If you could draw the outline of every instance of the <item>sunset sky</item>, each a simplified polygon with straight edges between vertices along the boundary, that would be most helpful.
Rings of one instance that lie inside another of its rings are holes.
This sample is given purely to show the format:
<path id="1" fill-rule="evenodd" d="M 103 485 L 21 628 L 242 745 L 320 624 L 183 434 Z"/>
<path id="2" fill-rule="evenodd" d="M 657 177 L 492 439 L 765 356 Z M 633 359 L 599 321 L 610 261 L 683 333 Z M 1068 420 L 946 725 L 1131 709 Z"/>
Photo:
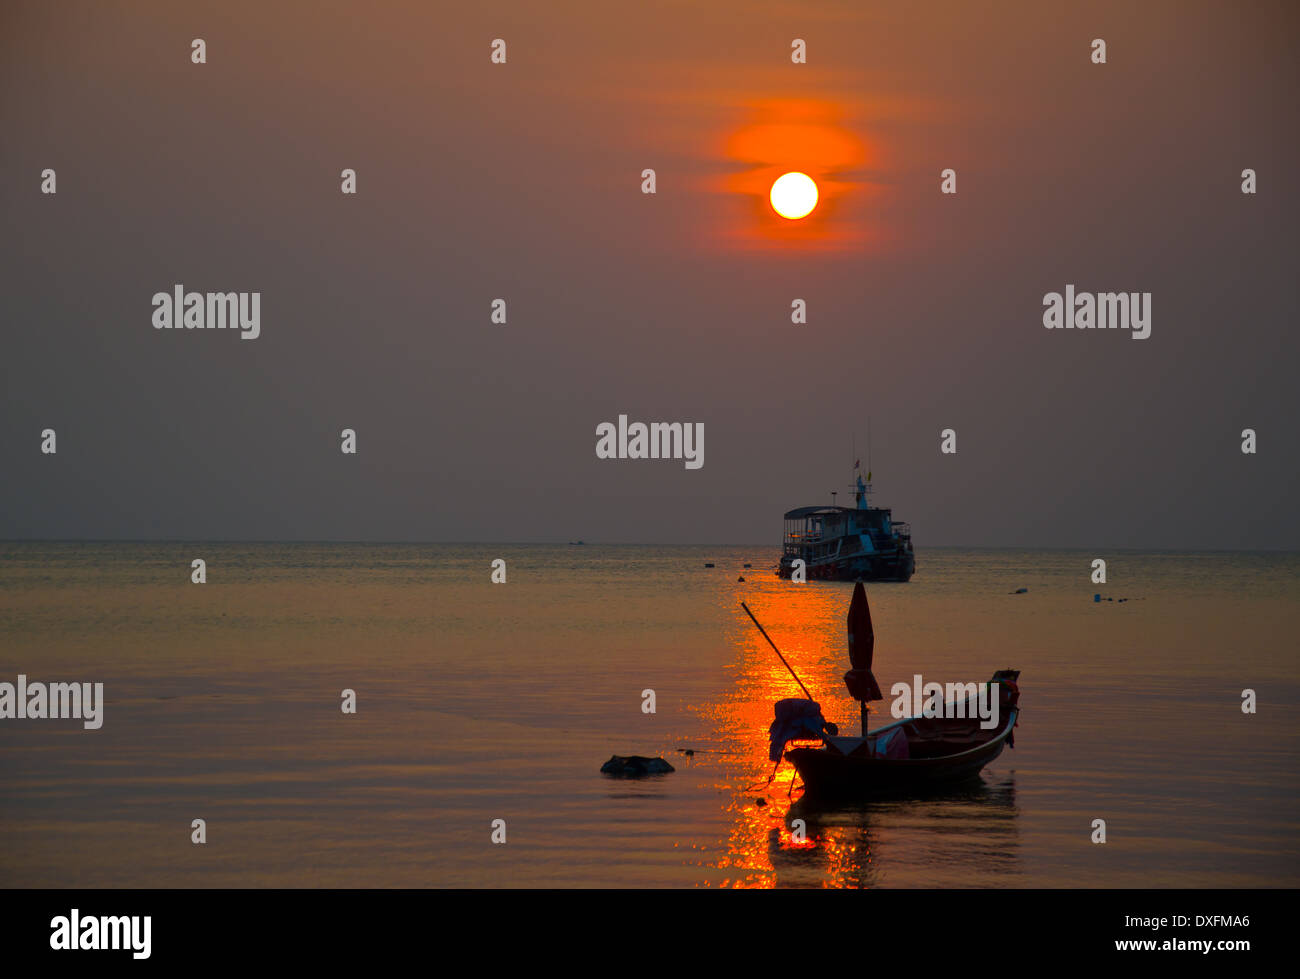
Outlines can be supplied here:
<path id="1" fill-rule="evenodd" d="M 1300 548 L 1297 362 L 1297 9 L 1293 3 L 770 3 L 735 0 L 628 5 L 594 1 L 544 4 L 354 3 L 12 3 L 0 15 L 0 190 L 4 336 L 0 537 L 779 543 L 783 510 L 845 494 L 871 418 L 876 501 L 912 523 L 916 545 Z M 152 330 L 150 297 L 179 283 L 198 291 L 261 291 L 261 336 Z M 1042 297 L 1070 283 L 1080 290 L 1152 293 L 1152 336 L 1043 330 Z M 619 418 L 704 423 L 706 465 L 597 460 L 596 425 Z M 804 224 L 782 221 L 766 202 L 772 179 L 791 169 L 814 176 L 823 198 Z M 358 455 L 339 453 L 341 429 L 357 430 Z M 340 194 L 341 169 L 357 170 L 357 196 Z M 958 431 L 957 455 L 939 454 L 943 428 Z M 956 169 L 958 194 L 940 194 L 940 170 Z M 508 301 L 508 324 L 488 322 L 494 298 Z M 1241 454 L 1242 428 L 1258 431 L 1258 454 Z M 791 64 L 791 39 L 807 40 L 808 64 Z M 808 324 L 790 323 L 792 299 L 808 301 Z M 43 428 L 57 430 L 58 454 L 40 454 Z M 1259 193 L 1241 194 L 1241 170 L 1257 170 Z M 1107 40 L 1107 64 L 1090 63 L 1091 39 Z M 40 193 L 42 169 L 57 170 L 57 195 Z M 489 62 L 492 39 L 507 41 L 507 64 Z M 208 63 L 190 63 L 190 40 L 202 37 Z M 657 194 L 639 190 L 646 167 L 657 170 Z"/>

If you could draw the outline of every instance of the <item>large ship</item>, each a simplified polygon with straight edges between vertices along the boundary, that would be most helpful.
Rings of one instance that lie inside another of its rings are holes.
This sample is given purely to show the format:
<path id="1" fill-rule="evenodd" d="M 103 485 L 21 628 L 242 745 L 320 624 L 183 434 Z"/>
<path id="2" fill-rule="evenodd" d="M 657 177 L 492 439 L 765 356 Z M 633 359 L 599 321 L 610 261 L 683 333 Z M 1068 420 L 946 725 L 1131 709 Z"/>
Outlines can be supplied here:
<path id="1" fill-rule="evenodd" d="M 779 577 L 791 579 L 797 559 L 802 561 L 807 579 L 886 581 L 908 581 L 914 573 L 915 563 L 909 524 L 893 521 L 891 509 L 869 506 L 870 478 L 869 472 L 865 482 L 859 473 L 856 480 L 856 506 L 852 508 L 836 506 L 804 506 L 785 513 L 783 551 L 778 570 Z"/>

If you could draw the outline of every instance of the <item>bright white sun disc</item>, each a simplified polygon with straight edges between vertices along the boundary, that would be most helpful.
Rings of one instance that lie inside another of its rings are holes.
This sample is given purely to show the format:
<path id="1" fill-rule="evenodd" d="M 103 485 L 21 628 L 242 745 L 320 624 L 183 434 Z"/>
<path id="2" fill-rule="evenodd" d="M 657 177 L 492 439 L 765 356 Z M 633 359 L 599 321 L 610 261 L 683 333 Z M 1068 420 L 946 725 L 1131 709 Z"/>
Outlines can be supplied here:
<path id="1" fill-rule="evenodd" d="M 771 187 L 770 200 L 774 209 L 779 215 L 792 220 L 804 217 L 815 208 L 818 198 L 818 192 L 815 182 L 805 174 L 798 172 L 789 172 L 778 178 Z"/>

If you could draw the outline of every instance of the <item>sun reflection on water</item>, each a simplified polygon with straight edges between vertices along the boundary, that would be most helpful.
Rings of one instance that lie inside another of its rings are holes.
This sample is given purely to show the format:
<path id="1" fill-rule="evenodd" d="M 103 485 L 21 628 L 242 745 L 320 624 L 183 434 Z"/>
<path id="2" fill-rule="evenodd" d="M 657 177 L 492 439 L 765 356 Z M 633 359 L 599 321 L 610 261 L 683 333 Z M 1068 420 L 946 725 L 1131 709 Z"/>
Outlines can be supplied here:
<path id="1" fill-rule="evenodd" d="M 846 733 L 858 733 L 858 706 L 843 687 L 842 676 L 849 665 L 845 622 L 852 584 L 818 583 L 795 587 L 758 573 L 725 597 L 736 609 L 726 641 L 734 653 L 730 667 L 734 682 L 722 698 L 699 709 L 714 726 L 721 749 L 715 783 L 730 823 L 724 839 L 707 843 L 697 849 L 706 866 L 727 872 L 722 887 L 888 887 L 892 881 L 933 886 L 985 886 L 1018 874 L 1015 777 L 989 769 L 981 780 L 939 796 L 828 807 L 803 800 L 790 763 L 782 761 L 772 782 L 767 735 L 775 701 L 804 694 L 738 605 L 744 599 L 824 711 Z M 876 619 L 878 665 L 889 662 L 889 635 L 906 627 L 897 619 L 901 604 L 890 590 L 908 586 L 881 584 L 868 587 Z M 887 703 L 874 705 L 873 726 L 887 721 Z M 903 675 L 907 665 L 892 662 L 884 672 Z M 803 840 L 792 831 L 795 820 L 803 820 Z"/>

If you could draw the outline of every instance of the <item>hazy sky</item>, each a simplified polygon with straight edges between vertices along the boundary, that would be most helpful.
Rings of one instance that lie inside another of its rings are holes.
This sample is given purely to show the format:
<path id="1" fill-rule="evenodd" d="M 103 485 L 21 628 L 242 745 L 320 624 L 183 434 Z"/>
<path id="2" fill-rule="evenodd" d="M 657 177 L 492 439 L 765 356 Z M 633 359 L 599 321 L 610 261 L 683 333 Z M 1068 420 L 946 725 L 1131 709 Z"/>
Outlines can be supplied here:
<path id="1" fill-rule="evenodd" d="M 847 494 L 854 436 L 863 457 L 870 416 L 877 501 L 912 523 L 917 548 L 942 544 L 1165 548 L 1300 547 L 1296 309 L 1297 7 L 1292 3 L 706 3 L 354 3 L 7 3 L 0 14 L 0 274 L 3 284 L 0 536 L 778 543 L 783 510 Z M 634 420 L 705 423 L 705 466 L 596 459 L 596 425 L 622 414 Z M 151 328 L 151 297 L 180 283 L 195 291 L 261 292 L 261 336 Z M 1082 291 L 1152 293 L 1152 333 L 1044 330 L 1042 296 L 1070 283 Z M 785 227 L 764 205 L 769 177 L 791 168 L 816 174 L 826 197 L 806 227 Z M 958 431 L 958 454 L 940 455 L 941 429 Z M 358 171 L 357 196 L 340 194 L 342 168 Z M 339 452 L 341 429 L 357 430 L 358 455 Z M 492 299 L 507 300 L 508 324 L 489 323 Z M 808 64 L 790 63 L 791 39 L 807 40 Z M 57 430 L 57 455 L 40 453 L 41 429 Z M 1242 428 L 1258 431 L 1258 454 L 1241 454 Z M 943 168 L 957 170 L 957 195 L 939 193 Z M 808 324 L 790 323 L 792 299 L 808 301 Z M 42 169 L 57 170 L 57 195 L 40 193 Z M 640 193 L 644 167 L 657 170 L 658 194 Z M 1245 167 L 1258 171 L 1259 193 L 1240 193 Z M 1107 64 L 1090 63 L 1090 42 L 1107 40 Z M 490 63 L 492 39 L 507 41 L 507 64 Z M 202 37 L 208 64 L 191 64 L 191 39 Z"/>

